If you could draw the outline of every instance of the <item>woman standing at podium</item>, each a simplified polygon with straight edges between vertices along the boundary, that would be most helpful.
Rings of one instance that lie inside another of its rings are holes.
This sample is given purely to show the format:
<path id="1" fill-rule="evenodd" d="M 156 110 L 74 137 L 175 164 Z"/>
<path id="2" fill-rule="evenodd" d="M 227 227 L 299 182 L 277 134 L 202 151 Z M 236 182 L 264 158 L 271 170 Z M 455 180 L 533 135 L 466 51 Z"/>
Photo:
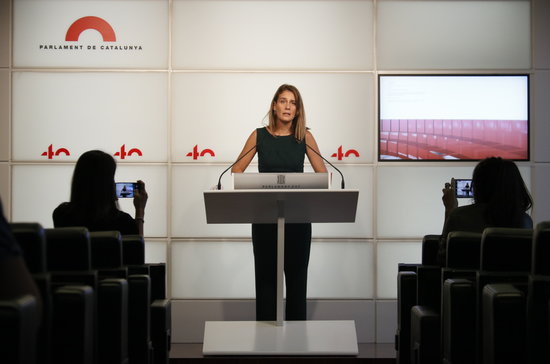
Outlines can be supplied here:
<path id="1" fill-rule="evenodd" d="M 315 172 L 328 172 L 321 157 L 312 150 L 318 151 L 318 146 L 313 136 L 307 128 L 303 102 L 297 87 L 283 83 L 276 91 L 267 114 L 269 121 L 267 126 L 254 130 L 247 140 L 244 147 L 232 169 L 233 173 L 244 173 L 257 151 L 258 155 L 258 169 L 260 173 L 278 172 L 283 173 L 295 172 L 302 173 L 304 169 L 304 162 L 306 154 Z M 286 320 L 306 320 L 307 275 L 311 241 L 311 223 L 302 224 L 285 224 L 285 249 L 284 266 L 286 289 Z M 276 321 L 277 276 L 277 224 L 252 224 L 252 235 L 255 269 L 256 305 L 256 320 L 261 321 Z"/>

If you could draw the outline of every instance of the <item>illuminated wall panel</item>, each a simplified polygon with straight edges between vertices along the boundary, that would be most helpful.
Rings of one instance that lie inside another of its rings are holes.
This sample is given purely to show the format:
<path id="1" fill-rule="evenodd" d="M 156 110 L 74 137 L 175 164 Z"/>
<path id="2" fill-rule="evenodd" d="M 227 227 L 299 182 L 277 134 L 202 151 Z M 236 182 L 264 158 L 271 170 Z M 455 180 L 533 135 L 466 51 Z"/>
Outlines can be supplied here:
<path id="1" fill-rule="evenodd" d="M 550 171 L 550 164 L 541 164 L 536 169 L 533 177 L 534 181 L 534 196 L 536 196 L 535 204 L 534 208 L 538 221 L 550 221 L 550 195 L 549 191 Z"/>
<path id="2" fill-rule="evenodd" d="M 545 0 L 532 0 L 534 10 L 532 14 L 534 18 L 533 24 L 534 30 L 533 35 L 535 53 L 534 54 L 534 67 L 540 69 L 550 69 L 550 20 L 550 3 Z"/>
<path id="3" fill-rule="evenodd" d="M 168 64 L 168 1 L 138 0 L 99 1 L 75 0 L 70 1 L 16 0 L 14 4 L 14 65 L 18 67 L 67 67 L 132 68 L 166 68 Z"/>
<path id="4" fill-rule="evenodd" d="M 2 1 L 0 4 L 0 67 L 9 67 L 10 63 L 10 42 L 11 18 L 11 3 L 8 1 Z"/>
<path id="5" fill-rule="evenodd" d="M 382 299 L 397 299 L 397 275 L 399 263 L 421 263 L 421 243 L 409 242 L 388 241 L 377 245 L 377 259 L 376 280 L 377 288 L 376 297 Z"/>
<path id="6" fill-rule="evenodd" d="M 13 75 L 13 159 L 19 161 L 74 161 L 84 152 L 91 149 L 100 149 L 113 154 L 118 153 L 117 159 L 122 161 L 141 162 L 166 162 L 168 150 L 166 144 L 168 120 L 167 107 L 167 75 L 162 73 L 91 73 L 17 72 Z"/>
<path id="7" fill-rule="evenodd" d="M 527 68 L 531 67 L 530 50 L 530 1 L 407 1 L 381 0 L 377 3 L 377 68 L 383 70 L 408 69 L 494 69 Z"/>
<path id="8" fill-rule="evenodd" d="M 147 239 L 145 246 L 145 251 L 146 263 L 167 263 L 168 259 L 167 258 L 167 242 L 162 240 L 158 241 L 149 239 Z"/>
<path id="9" fill-rule="evenodd" d="M 12 215 L 13 221 L 39 222 L 46 228 L 53 227 L 52 212 L 59 204 L 70 200 L 70 187 L 74 166 L 70 164 L 58 164 L 54 165 L 38 164 L 13 165 L 12 174 Z M 167 236 L 166 197 L 166 166 L 149 166 L 145 167 L 118 164 L 115 180 L 134 181 L 141 178 L 145 182 L 149 197 L 146 208 L 144 229 L 146 237 Z M 119 203 L 122 210 L 134 216 L 136 212 L 131 199 L 121 199 Z"/>
<path id="10" fill-rule="evenodd" d="M 373 35 L 372 1 L 202 1 L 173 0 L 173 64 L 174 68 L 199 69 L 309 69 L 354 70 L 373 69 Z"/>
<path id="11" fill-rule="evenodd" d="M 0 69 L 0 161 L 6 161 L 9 159 L 10 149 L 10 130 L 9 126 L 10 114 L 10 81 L 9 83 L 10 73 L 8 69 Z"/>
<path id="12" fill-rule="evenodd" d="M 548 143 L 548 137 L 550 134 L 550 105 L 548 102 L 548 96 L 550 93 L 550 70 L 538 70 L 534 76 L 534 100 L 533 107 L 536 124 L 533 134 L 536 147 L 534 155 L 535 162 L 550 162 L 550 143 Z"/>
<path id="13" fill-rule="evenodd" d="M 254 298 L 254 267 L 252 247 L 251 242 L 216 242 L 200 241 L 198 242 L 172 242 L 172 277 L 177 278 L 172 281 L 172 297 L 181 299 L 190 298 L 197 299 L 206 298 L 210 299 L 219 298 Z"/>
<path id="14" fill-rule="evenodd" d="M 329 160 L 339 163 L 364 163 L 373 161 L 373 144 L 364 141 L 374 140 L 374 90 L 373 75 L 369 73 L 346 74 L 316 73 L 175 73 L 172 77 L 172 120 L 172 159 L 178 162 L 232 162 L 238 156 L 247 138 L 254 129 L 266 125 L 263 120 L 270 107 L 271 100 L 277 88 L 284 83 L 293 84 L 299 89 L 304 101 L 308 124 L 320 147 L 320 152 Z"/>
<path id="15" fill-rule="evenodd" d="M 308 276 L 308 298 L 337 299 L 374 299 L 374 265 L 373 244 L 365 242 L 324 241 L 322 242 L 313 242 L 311 251 Z"/>
<path id="16" fill-rule="evenodd" d="M 10 169 L 8 164 L 4 162 L 0 162 L 0 200 L 2 201 L 3 209 L 5 216 L 9 218 L 10 214 L 10 205 L 11 207 L 10 200 L 11 202 L 10 195 L 9 181 L 10 175 Z"/>
<path id="17" fill-rule="evenodd" d="M 254 262 L 251 241 L 197 241 L 195 242 L 172 242 L 172 297 L 177 298 L 209 299 L 224 298 L 238 299 L 245 298 L 254 298 Z M 374 289 L 373 268 L 373 245 L 365 242 L 348 242 L 324 241 L 312 243 L 308 284 L 308 297 L 312 299 L 318 298 L 329 299 L 364 299 L 373 298 Z"/>

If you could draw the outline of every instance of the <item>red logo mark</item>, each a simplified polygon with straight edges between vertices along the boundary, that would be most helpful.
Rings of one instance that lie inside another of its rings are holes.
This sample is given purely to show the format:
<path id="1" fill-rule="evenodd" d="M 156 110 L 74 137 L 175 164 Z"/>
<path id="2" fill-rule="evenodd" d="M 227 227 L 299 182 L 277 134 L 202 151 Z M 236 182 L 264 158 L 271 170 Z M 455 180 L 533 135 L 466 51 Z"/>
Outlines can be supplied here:
<path id="1" fill-rule="evenodd" d="M 138 156 L 142 156 L 142 152 L 139 149 L 135 148 L 130 149 L 127 153 L 126 151 L 125 144 L 123 144 L 120 149 L 120 151 L 114 153 L 114 156 L 119 156 L 121 160 L 122 159 L 125 159 L 126 156 L 132 156 L 133 154 L 137 154 Z"/>
<path id="2" fill-rule="evenodd" d="M 42 156 L 46 156 L 49 158 L 47 159 L 52 159 L 54 155 L 57 156 L 58 156 L 62 153 L 63 153 L 67 156 L 70 156 L 70 152 L 65 148 L 61 148 L 57 149 L 54 153 L 53 149 L 53 145 L 51 144 L 50 144 L 47 150 L 40 155 Z"/>
<path id="3" fill-rule="evenodd" d="M 359 157 L 360 155 L 355 149 L 351 149 L 343 153 L 342 147 L 341 145 L 338 149 L 337 153 L 334 153 L 330 156 L 333 157 L 337 157 L 339 161 L 340 160 L 341 160 L 348 157 L 352 154 L 356 156 L 354 157 Z"/>
<path id="4" fill-rule="evenodd" d="M 192 152 L 187 153 L 186 156 L 191 157 L 196 161 L 199 156 L 201 157 L 206 156 L 204 155 L 208 154 L 213 157 L 215 156 L 215 153 L 210 149 L 206 149 L 202 150 L 199 154 L 198 149 L 198 145 L 195 145 Z"/>
<path id="5" fill-rule="evenodd" d="M 108 42 L 112 42 L 116 41 L 116 36 L 114 31 L 110 24 L 103 19 L 98 17 L 92 16 L 87 16 L 79 19 L 72 23 L 68 30 L 66 34 L 65 41 L 78 41 L 80 34 L 84 31 L 89 29 L 93 29 L 98 31 L 102 35 L 103 41 Z"/>

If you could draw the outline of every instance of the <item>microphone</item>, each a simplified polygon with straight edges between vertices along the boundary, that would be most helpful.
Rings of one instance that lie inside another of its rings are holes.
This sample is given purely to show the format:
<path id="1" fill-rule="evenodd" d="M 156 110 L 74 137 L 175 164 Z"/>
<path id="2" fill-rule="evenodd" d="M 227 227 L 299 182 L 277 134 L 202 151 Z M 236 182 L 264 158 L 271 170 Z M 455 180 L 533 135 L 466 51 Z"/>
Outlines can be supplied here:
<path id="1" fill-rule="evenodd" d="M 344 177 L 340 170 L 334 166 L 331 162 L 326 159 L 318 152 L 313 148 L 306 144 L 307 147 L 320 157 L 332 167 L 340 174 L 341 178 L 341 189 L 345 189 L 345 184 Z"/>
<path id="2" fill-rule="evenodd" d="M 226 169 L 221 173 L 218 181 L 217 188 L 219 190 L 221 190 L 221 179 L 223 175 L 237 163 L 241 160 L 253 150 L 255 149 L 257 145 L 254 145 L 252 148 L 247 151 L 233 163 Z"/>

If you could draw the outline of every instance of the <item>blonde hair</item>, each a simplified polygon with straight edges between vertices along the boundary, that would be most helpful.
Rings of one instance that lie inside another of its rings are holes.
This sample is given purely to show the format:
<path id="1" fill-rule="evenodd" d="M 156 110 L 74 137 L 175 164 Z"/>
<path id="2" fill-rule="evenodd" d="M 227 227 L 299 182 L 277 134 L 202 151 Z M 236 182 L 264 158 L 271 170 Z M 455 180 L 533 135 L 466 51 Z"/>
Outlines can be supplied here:
<path id="1" fill-rule="evenodd" d="M 271 130 L 275 130 L 276 123 L 275 114 L 273 107 L 277 102 L 279 97 L 284 91 L 288 91 L 292 92 L 295 98 L 296 106 L 296 113 L 295 117 L 292 122 L 292 127 L 294 132 L 294 136 L 297 141 L 301 142 L 305 140 L 306 132 L 307 132 L 305 111 L 302 99 L 300 93 L 296 87 L 288 84 L 282 84 L 277 90 L 272 100 L 268 114 L 269 118 L 268 128 Z"/>

